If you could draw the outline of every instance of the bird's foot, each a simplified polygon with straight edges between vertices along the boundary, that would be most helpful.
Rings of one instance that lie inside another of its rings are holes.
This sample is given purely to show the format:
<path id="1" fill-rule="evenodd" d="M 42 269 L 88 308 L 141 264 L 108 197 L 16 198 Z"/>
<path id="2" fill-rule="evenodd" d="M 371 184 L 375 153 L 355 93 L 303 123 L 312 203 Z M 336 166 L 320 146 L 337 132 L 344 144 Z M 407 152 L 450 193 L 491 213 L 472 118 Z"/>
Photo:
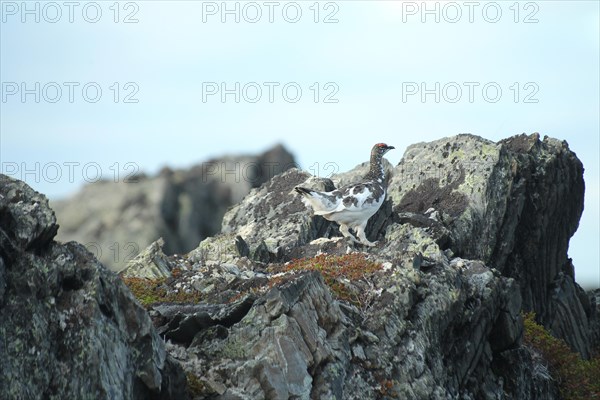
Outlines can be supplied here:
<path id="1" fill-rule="evenodd" d="M 367 241 L 369 240 L 366 240 L 359 242 L 364 245 L 369 247 L 373 247 L 377 245 L 378 243 L 378 241 L 373 242 Z"/>
<path id="2" fill-rule="evenodd" d="M 361 244 L 369 247 L 373 247 L 377 245 L 377 240 L 376 242 L 372 242 L 368 240 L 365 234 L 363 225 L 357 229 L 356 233 L 357 233 L 358 240 Z"/>
<path id="3" fill-rule="evenodd" d="M 347 240 L 351 243 L 360 243 L 360 241 L 352 234 L 347 226 L 343 225 L 340 226 L 340 231 L 346 240 Z"/>

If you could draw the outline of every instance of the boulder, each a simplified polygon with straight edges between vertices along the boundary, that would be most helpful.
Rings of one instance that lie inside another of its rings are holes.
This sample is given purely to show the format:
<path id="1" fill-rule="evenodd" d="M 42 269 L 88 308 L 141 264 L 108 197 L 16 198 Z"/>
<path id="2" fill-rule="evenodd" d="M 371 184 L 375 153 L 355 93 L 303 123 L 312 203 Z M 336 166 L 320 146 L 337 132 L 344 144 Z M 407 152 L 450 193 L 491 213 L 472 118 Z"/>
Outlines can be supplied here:
<path id="1" fill-rule="evenodd" d="M 148 315 L 117 276 L 99 263 L 85 247 L 74 242 L 60 244 L 53 240 L 58 228 L 54 212 L 49 208 L 47 199 L 22 182 L 0 174 L 0 342 L 0 397 L 7 399 L 186 399 L 185 377 L 179 365 L 166 353 L 164 343 L 157 334 Z"/>
<path id="2" fill-rule="evenodd" d="M 462 135 L 409 146 L 402 160 L 394 170 L 389 193 L 396 212 L 424 213 L 430 209 L 436 209 L 441 222 L 450 230 L 447 246 L 455 254 L 462 257 L 481 260 L 519 282 L 524 310 L 535 312 L 539 321 L 586 358 L 591 354 L 587 317 L 581 304 L 582 290 L 575 282 L 573 268 L 567 254 L 569 240 L 576 231 L 583 208 L 584 191 L 583 166 L 566 142 L 546 137 L 542 141 L 537 133 L 529 136 L 522 134 L 495 143 L 473 135 Z M 568 302 L 567 313 L 564 306 Z"/>

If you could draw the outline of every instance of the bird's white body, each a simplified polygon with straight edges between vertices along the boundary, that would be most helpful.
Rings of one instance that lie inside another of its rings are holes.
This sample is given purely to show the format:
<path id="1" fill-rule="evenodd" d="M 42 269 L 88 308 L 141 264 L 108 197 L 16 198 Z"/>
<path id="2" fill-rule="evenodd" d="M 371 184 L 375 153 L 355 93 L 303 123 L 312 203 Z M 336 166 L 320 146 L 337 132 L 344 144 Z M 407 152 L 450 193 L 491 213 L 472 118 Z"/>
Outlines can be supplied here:
<path id="1" fill-rule="evenodd" d="M 365 230 L 368 220 L 375 214 L 384 202 L 386 195 L 386 188 L 381 160 L 382 155 L 393 147 L 382 144 L 376 144 L 371 154 L 371 170 L 363 182 L 349 185 L 329 192 L 321 192 L 297 186 L 295 190 L 302 195 L 302 201 L 313 209 L 313 214 L 322 216 L 327 220 L 339 223 L 341 233 L 352 241 L 370 246 L 376 245 L 366 239 Z M 352 229 L 357 233 L 358 241 L 348 230 Z"/>
<path id="2" fill-rule="evenodd" d="M 346 196 L 335 197 L 334 191 L 328 192 L 312 192 L 310 196 L 304 196 L 302 199 L 305 204 L 312 207 L 315 215 L 322 215 L 325 219 L 347 225 L 351 228 L 355 228 L 362 223 L 362 221 L 367 220 L 376 213 L 382 204 L 385 197 L 385 192 L 377 199 L 367 202 L 372 197 L 372 193 L 366 189 L 360 193 L 355 193 L 354 187 L 350 186 L 344 191 Z M 344 199 L 350 198 L 349 196 L 355 197 L 356 203 L 347 201 L 348 205 L 344 204 Z M 326 198 L 323 194 L 327 195 Z"/>

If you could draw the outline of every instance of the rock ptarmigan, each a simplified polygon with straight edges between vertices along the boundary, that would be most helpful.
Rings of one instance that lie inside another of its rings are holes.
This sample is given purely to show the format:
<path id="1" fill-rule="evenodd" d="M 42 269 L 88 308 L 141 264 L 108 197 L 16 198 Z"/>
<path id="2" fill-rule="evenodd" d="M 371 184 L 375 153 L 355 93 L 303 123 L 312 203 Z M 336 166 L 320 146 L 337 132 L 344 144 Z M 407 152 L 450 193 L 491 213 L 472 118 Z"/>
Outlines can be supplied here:
<path id="1" fill-rule="evenodd" d="M 321 192 L 298 186 L 294 190 L 302 195 L 302 199 L 305 204 L 311 206 L 315 215 L 320 215 L 330 221 L 334 221 L 340 223 L 340 232 L 353 242 L 371 246 L 376 245 L 367 239 L 364 230 L 370 217 L 374 215 L 384 202 L 386 195 L 387 184 L 382 161 L 384 154 L 395 147 L 378 142 L 371 150 L 370 163 L 370 169 L 361 182 L 344 186 L 338 189 L 327 192 Z M 356 232 L 358 240 L 349 232 L 350 227 Z"/>

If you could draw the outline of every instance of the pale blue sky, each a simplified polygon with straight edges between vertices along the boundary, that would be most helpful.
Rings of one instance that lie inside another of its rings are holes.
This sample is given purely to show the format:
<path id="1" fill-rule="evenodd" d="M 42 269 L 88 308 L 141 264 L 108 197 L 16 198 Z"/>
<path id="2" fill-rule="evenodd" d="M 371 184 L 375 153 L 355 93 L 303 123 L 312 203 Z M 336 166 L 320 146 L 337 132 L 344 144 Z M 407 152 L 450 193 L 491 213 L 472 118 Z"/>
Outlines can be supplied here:
<path id="1" fill-rule="evenodd" d="M 23 13 L 22 2 L 1 1 L 0 76 L 2 82 L 0 156 L 2 171 L 20 179 L 23 165 L 31 170 L 40 162 L 40 172 L 27 175 L 25 180 L 38 190 L 56 198 L 76 191 L 82 185 L 83 165 L 92 178 L 98 166 L 105 176 L 114 175 L 116 162 L 122 178 L 128 162 L 151 174 L 165 165 L 184 167 L 223 153 L 256 153 L 280 141 L 295 153 L 302 168 L 334 161 L 342 172 L 364 160 L 373 142 L 393 143 L 398 150 L 387 155 L 395 165 L 407 145 L 468 131 L 495 141 L 514 134 L 535 132 L 567 140 L 584 164 L 587 190 L 584 216 L 571 246 L 578 281 L 586 286 L 600 286 L 599 213 L 599 89 L 599 6 L 597 1 L 477 2 L 473 10 L 463 2 L 428 2 L 432 14 L 424 14 L 420 2 L 379 1 L 277 2 L 269 23 L 269 6 L 264 2 L 227 2 L 229 8 L 239 7 L 239 24 L 235 14 L 222 14 L 222 2 L 171 1 L 120 2 L 116 16 L 114 2 L 79 2 L 71 10 L 62 3 L 26 2 L 32 14 Z M 206 95 L 210 81 L 232 88 L 240 82 L 240 103 L 230 93 L 223 104 L 219 95 Z M 409 91 L 423 84 L 434 91 L 439 81 L 440 102 L 431 93 L 423 99 Z M 40 103 L 35 103 L 35 93 L 21 97 L 21 82 L 32 90 L 39 81 Z M 87 102 L 80 89 L 88 83 L 88 99 L 95 97 L 95 86 L 103 91 L 97 103 Z M 255 81 L 262 91 L 262 98 L 254 104 L 256 86 L 243 86 Z M 55 171 L 49 165 L 60 165 L 62 176 L 52 183 Z M 76 162 L 72 183 L 65 163 Z M 275 82 L 273 102 L 269 102 L 269 86 L 263 82 Z M 303 90 L 300 99 L 293 104 L 294 86 Z M 133 103 L 123 103 L 123 97 L 136 91 Z M 332 93 L 337 103 L 324 103 L 325 96 Z M 463 82 L 473 82 L 473 100 L 469 100 L 469 87 Z M 60 87 L 63 95 L 55 104 L 56 87 Z M 452 104 L 458 86 L 463 96 Z M 69 84 L 74 88 L 73 102 L 69 102 Z M 302 12 L 298 22 L 292 23 L 298 9 Z M 253 24 L 257 9 L 263 16 Z M 281 87 L 288 84 L 287 101 Z M 496 87 L 503 91 L 495 103 Z M 138 22 L 123 23 L 126 16 Z M 113 101 L 118 86 L 119 102 Z M 318 102 L 313 100 L 318 86 Z"/>

